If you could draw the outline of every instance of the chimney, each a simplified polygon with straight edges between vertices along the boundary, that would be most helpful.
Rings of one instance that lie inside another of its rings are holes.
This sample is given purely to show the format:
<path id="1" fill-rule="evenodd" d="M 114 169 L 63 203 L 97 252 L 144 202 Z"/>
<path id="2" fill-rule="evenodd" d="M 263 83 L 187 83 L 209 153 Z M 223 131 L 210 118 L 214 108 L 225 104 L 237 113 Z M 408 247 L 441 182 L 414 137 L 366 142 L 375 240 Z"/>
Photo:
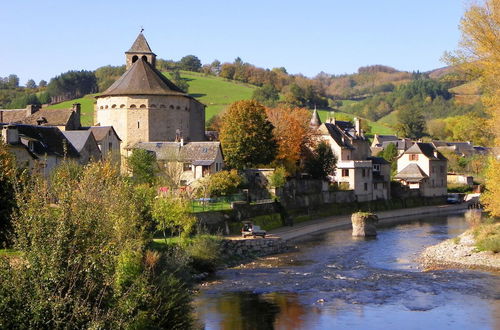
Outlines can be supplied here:
<path id="1" fill-rule="evenodd" d="M 71 129 L 76 130 L 77 130 L 81 128 L 81 105 L 80 103 L 76 103 L 72 105 L 72 109 L 75 113 L 76 114 L 74 124 L 75 124 L 73 128 Z"/>
<path id="2" fill-rule="evenodd" d="M 354 118 L 356 134 L 357 136 L 361 136 L 361 132 L 360 121 L 357 117 Z"/>
<path id="3" fill-rule="evenodd" d="M 181 147 L 184 146 L 184 140 L 181 136 L 180 141 L 180 145 Z"/>
<path id="4" fill-rule="evenodd" d="M 30 104 L 31 105 L 27 105 L 26 110 L 26 116 L 29 116 L 33 114 L 39 110 L 40 109 L 40 105 Z"/>
<path id="5" fill-rule="evenodd" d="M 19 142 L 19 135 L 18 128 L 14 125 L 6 125 L 8 126 L 4 126 L 2 130 L 3 130 L 2 139 L 6 144 L 18 144 Z"/>

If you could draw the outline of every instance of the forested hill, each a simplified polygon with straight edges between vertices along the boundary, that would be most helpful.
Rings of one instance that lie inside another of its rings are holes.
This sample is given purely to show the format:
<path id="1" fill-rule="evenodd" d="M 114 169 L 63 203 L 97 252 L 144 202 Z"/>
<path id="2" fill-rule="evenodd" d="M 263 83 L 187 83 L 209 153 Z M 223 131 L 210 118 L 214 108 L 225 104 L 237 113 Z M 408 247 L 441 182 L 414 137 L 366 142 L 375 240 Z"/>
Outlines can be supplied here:
<path id="1" fill-rule="evenodd" d="M 416 138 L 428 136 L 432 138 L 470 140 L 481 143 L 477 138 L 451 131 L 452 126 L 448 119 L 463 121 L 471 116 L 481 119 L 485 117 L 478 100 L 479 91 L 477 83 L 460 76 L 453 68 L 444 68 L 425 73 L 400 71 L 389 66 L 375 65 L 360 67 L 355 74 L 333 75 L 323 72 L 311 78 L 298 74 L 289 74 L 285 68 L 264 69 L 245 62 L 239 57 L 231 63 L 221 63 L 216 60 L 209 64 L 203 65 L 196 56 L 189 55 L 176 62 L 158 59 L 156 66 L 180 87 L 208 105 L 208 117 L 213 116 L 233 100 L 245 98 L 253 98 L 268 106 L 280 106 L 318 108 L 327 111 L 333 109 L 344 112 L 352 116 L 357 116 L 397 130 L 400 135 Z M 74 99 L 104 90 L 124 72 L 125 66 L 105 66 L 93 71 L 70 71 L 53 78 L 48 83 L 29 81 L 25 87 L 19 87 L 19 81 L 10 76 L 0 80 L 0 108 L 22 108 L 28 103 L 44 103 Z"/>

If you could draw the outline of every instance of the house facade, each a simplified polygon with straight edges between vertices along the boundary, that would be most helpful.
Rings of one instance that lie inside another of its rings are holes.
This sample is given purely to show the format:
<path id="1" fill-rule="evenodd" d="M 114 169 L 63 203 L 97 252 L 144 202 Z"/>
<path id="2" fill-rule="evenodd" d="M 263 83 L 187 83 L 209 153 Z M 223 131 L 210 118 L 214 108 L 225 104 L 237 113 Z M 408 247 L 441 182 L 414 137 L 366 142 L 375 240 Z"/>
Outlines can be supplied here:
<path id="1" fill-rule="evenodd" d="M 395 177 L 401 184 L 413 189 L 418 189 L 423 197 L 443 196 L 447 194 L 447 160 L 431 143 L 423 143 L 417 142 L 400 156 L 397 161 L 397 169 L 398 173 Z"/>
<path id="2" fill-rule="evenodd" d="M 371 156 L 370 143 L 361 130 L 360 120 L 354 117 L 354 124 L 350 122 L 335 120 L 335 118 L 330 118 L 327 122 L 322 123 L 316 110 L 314 109 L 310 124 L 316 142 L 324 141 L 329 145 L 337 160 L 337 166 L 334 176 L 334 181 L 348 189 L 354 191 L 358 201 L 370 201 L 376 199 L 386 199 L 390 198 L 389 188 L 390 178 L 390 167 L 389 170 L 389 175 L 383 175 L 386 171 L 385 167 L 388 164 L 378 164 L 374 168 L 374 160 Z M 381 173 L 381 165 L 384 170 Z"/>
<path id="3" fill-rule="evenodd" d="M 88 128 L 89 131 L 91 131 L 95 138 L 99 149 L 102 155 L 102 159 L 110 159 L 114 163 L 120 165 L 121 158 L 120 153 L 121 140 L 112 126 L 93 126 Z"/>

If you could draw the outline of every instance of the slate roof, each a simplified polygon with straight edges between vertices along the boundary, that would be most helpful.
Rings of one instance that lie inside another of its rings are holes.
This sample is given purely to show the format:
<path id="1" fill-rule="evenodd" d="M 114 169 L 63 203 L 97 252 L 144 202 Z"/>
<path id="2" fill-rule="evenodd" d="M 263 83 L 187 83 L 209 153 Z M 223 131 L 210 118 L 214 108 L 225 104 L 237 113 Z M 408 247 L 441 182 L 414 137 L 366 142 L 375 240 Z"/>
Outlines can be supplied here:
<path id="1" fill-rule="evenodd" d="M 38 121 L 43 119 L 43 125 L 48 126 L 66 126 L 68 123 L 74 111 L 72 108 L 66 109 L 49 109 L 43 108 L 29 116 L 24 118 L 18 122 L 23 124 L 30 125 L 38 125 Z"/>
<path id="2" fill-rule="evenodd" d="M 147 41 L 142 32 L 139 34 L 129 50 L 128 49 L 128 53 L 152 53 L 152 51 Z"/>
<path id="3" fill-rule="evenodd" d="M 213 142 L 191 142 L 183 146 L 181 150 L 181 156 L 183 160 L 192 161 L 190 162 L 199 161 L 215 160 L 217 156 L 221 143 L 215 141 Z"/>
<path id="4" fill-rule="evenodd" d="M 394 135 L 377 135 L 377 138 L 380 143 L 382 143 L 386 141 L 394 141 L 398 140 L 398 137 Z"/>
<path id="5" fill-rule="evenodd" d="M 64 131 L 62 132 L 63 134 L 66 138 L 75 148 L 80 153 L 85 146 L 89 138 L 91 138 L 92 133 L 93 132 L 84 130 L 80 130 L 78 131 Z"/>
<path id="6" fill-rule="evenodd" d="M 369 156 L 371 157 L 367 157 L 367 159 L 372 161 L 372 164 L 377 164 L 386 165 L 391 164 L 383 158 L 381 157 Z"/>
<path id="7" fill-rule="evenodd" d="M 35 154 L 40 155 L 46 154 L 61 157 L 65 157 L 65 145 L 66 147 L 66 156 L 74 158 L 79 158 L 79 153 L 71 143 L 57 127 L 49 126 L 39 126 L 18 124 L 17 126 L 21 140 L 26 139 L 33 141 L 34 145 L 33 150 Z"/>
<path id="8" fill-rule="evenodd" d="M 100 95 L 96 96 L 96 98 L 109 96 L 130 95 L 177 95 L 188 96 L 172 82 L 145 60 L 139 59 L 116 81 L 105 91 Z"/>
<path id="9" fill-rule="evenodd" d="M 416 164 L 412 163 L 408 165 L 395 176 L 396 179 L 400 179 L 411 182 L 418 182 L 426 178 L 428 178 L 427 174 Z"/>
<path id="10" fill-rule="evenodd" d="M 113 126 L 93 126 L 86 128 L 93 133 L 96 140 L 98 142 L 102 141 L 109 133 L 109 131 L 111 131 L 117 136 L 119 141 L 122 141 L 114 129 Z"/>
<path id="11" fill-rule="evenodd" d="M 417 142 L 412 145 L 409 149 L 405 151 L 405 154 L 423 154 L 428 158 L 431 160 L 448 160 L 438 151 L 437 151 L 431 143 L 427 143 Z"/>
<path id="12" fill-rule="evenodd" d="M 22 121 L 26 116 L 27 112 L 26 109 L 15 109 L 9 110 L 11 109 L 8 109 L 4 110 L 0 110 L 0 122 L 7 123 L 14 123 Z"/>
<path id="13" fill-rule="evenodd" d="M 342 131 L 337 125 L 340 121 L 336 121 L 334 125 L 334 123 L 324 123 L 324 125 L 327 129 L 328 133 L 340 147 L 351 149 L 355 149 L 348 143 L 349 137 L 344 133 Z M 343 123 L 345 122 L 340 122 Z"/>
<path id="14" fill-rule="evenodd" d="M 182 146 L 177 142 L 139 142 L 135 147 L 150 151 L 155 152 L 157 160 L 170 161 L 178 161 L 203 163 L 210 162 L 210 165 L 216 159 L 218 151 L 220 148 L 220 142 L 191 142 Z"/>

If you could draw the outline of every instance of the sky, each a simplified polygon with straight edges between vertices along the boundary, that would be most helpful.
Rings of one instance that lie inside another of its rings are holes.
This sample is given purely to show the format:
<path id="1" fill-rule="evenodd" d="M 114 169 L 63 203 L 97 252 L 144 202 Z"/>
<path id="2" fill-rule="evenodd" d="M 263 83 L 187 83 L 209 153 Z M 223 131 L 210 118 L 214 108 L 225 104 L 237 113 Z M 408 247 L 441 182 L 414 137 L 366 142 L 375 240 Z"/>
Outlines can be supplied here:
<path id="1" fill-rule="evenodd" d="M 193 0 L 187 1 L 93 0 L 37 1 L 33 0 L 15 1 L 0 0 L 0 77 L 17 74 L 22 85 L 29 79 L 46 80 L 69 70 L 92 70 L 105 65 L 123 65 L 125 60 L 124 52 L 128 50 L 142 27 L 149 45 L 159 58 L 178 60 L 186 55 L 195 55 L 205 64 L 217 59 L 222 62 L 232 62 L 238 55 L 244 61 L 264 68 L 285 67 L 289 73 L 305 75 L 311 77 L 322 71 L 333 74 L 354 73 L 361 66 L 376 64 L 388 65 L 400 70 L 423 72 L 445 66 L 440 60 L 444 52 L 456 49 L 460 36 L 458 25 L 466 7 L 464 0 L 329 0 L 287 1 L 261 0 L 243 1 Z"/>

